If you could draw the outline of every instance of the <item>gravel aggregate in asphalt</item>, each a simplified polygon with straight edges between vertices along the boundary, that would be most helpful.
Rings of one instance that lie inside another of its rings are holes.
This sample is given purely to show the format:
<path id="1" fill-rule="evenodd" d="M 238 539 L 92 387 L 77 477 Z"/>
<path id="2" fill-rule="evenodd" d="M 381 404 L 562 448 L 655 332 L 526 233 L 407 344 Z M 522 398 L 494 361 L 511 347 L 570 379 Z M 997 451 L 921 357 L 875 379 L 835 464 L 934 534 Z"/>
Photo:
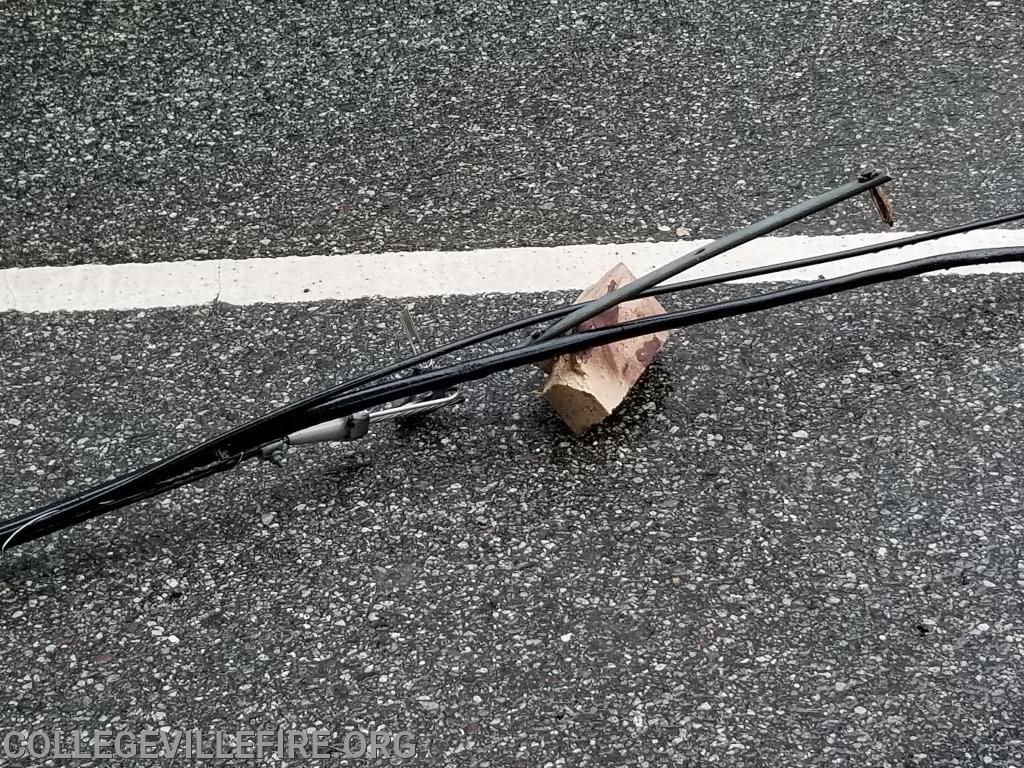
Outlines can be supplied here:
<path id="1" fill-rule="evenodd" d="M 0 10 L 6 40 L 0 51 L 0 218 L 4 233 L 0 267 L 220 258 L 648 240 L 714 236 L 838 183 L 868 164 L 886 164 L 901 180 L 894 190 L 900 228 L 921 229 L 1020 208 L 1024 163 L 1024 5 L 958 0 L 683 2 L 348 2 L 192 5 L 11 1 Z M 876 225 L 868 205 L 849 204 L 792 230 L 811 234 L 863 231 Z"/>
<path id="2" fill-rule="evenodd" d="M 287 469 L 246 468 L 9 553 L 0 562 L 0 727 L 238 728 L 279 726 L 411 730 L 418 736 L 422 764 L 478 766 L 844 765 L 859 766 L 1020 765 L 1024 631 L 1021 470 L 1024 460 L 1024 326 L 1020 276 L 917 280 L 677 333 L 621 414 L 581 439 L 569 435 L 536 397 L 537 372 L 523 370 L 466 387 L 470 401 L 425 428 L 380 431 L 359 445 L 296 452 Z M 403 351 L 393 300 L 309 305 L 44 315 L 0 314 L 0 482 L 3 514 L 14 513 L 186 443 Z M 557 295 L 441 298 L 414 302 L 426 332 L 438 339 L 548 305 Z M 750 287 L 710 290 L 708 296 L 734 295 Z"/>

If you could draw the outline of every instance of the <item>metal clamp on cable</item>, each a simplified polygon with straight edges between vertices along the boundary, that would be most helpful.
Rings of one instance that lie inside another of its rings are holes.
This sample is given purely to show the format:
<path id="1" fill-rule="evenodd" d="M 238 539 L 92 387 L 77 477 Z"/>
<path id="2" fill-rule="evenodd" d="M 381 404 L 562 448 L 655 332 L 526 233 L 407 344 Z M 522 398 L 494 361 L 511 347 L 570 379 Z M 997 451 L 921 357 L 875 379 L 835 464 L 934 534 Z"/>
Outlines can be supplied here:
<path id="1" fill-rule="evenodd" d="M 321 442 L 350 441 L 360 439 L 367 434 L 371 421 L 371 414 L 367 411 L 362 411 L 354 414 L 324 422 L 290 434 L 286 437 L 286 442 L 291 445 L 300 445 Z"/>
<path id="2" fill-rule="evenodd" d="M 463 402 L 464 397 L 455 392 L 433 399 L 414 399 L 394 406 L 373 411 L 364 411 L 351 415 L 327 421 L 290 434 L 286 437 L 284 442 L 289 445 L 301 445 L 319 442 L 350 441 L 365 437 L 370 425 L 386 421 L 428 413 L 450 405 Z"/>
<path id="3" fill-rule="evenodd" d="M 285 465 L 290 446 L 324 442 L 344 442 L 357 440 L 366 436 L 371 425 L 390 420 L 398 420 L 428 413 L 464 401 L 464 397 L 456 392 L 451 391 L 444 396 L 432 399 L 414 398 L 389 407 L 372 411 L 365 411 L 326 421 L 292 433 L 283 438 L 261 446 L 257 454 L 261 461 L 266 461 L 280 467 Z"/>

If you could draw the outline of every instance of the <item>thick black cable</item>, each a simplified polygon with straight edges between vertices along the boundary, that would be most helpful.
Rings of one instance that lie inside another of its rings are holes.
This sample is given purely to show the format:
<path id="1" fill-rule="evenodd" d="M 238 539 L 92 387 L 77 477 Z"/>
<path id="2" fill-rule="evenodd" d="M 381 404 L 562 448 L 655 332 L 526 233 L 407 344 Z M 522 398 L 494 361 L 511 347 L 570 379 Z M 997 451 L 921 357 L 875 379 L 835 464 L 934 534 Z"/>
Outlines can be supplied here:
<path id="1" fill-rule="evenodd" d="M 330 403 L 360 386 L 409 369 L 443 356 L 515 331 L 565 316 L 584 304 L 571 304 L 529 317 L 524 318 L 453 341 L 340 383 L 235 429 L 253 428 L 260 421 L 269 421 L 288 412 Z M 920 243 L 1024 218 L 1023 211 L 875 244 L 717 275 L 653 287 L 643 292 L 639 296 L 660 296 L 676 292 L 851 258 Z M 192 449 L 160 462 L 154 463 L 107 482 L 107 487 L 112 490 L 135 478 L 167 470 L 166 462 L 174 458 L 185 459 L 188 452 L 194 461 L 209 463 L 209 455 L 204 462 L 196 459 L 196 452 L 205 449 L 209 452 L 217 451 L 216 441 L 228 439 L 231 433 L 225 433 Z M 97 486 L 67 497 L 58 504 L 70 505 L 101 488 Z M 269 442 L 279 437 L 281 433 L 264 441 Z"/>
<path id="2" fill-rule="evenodd" d="M 108 500 L 94 502 L 95 513 L 84 516 L 79 512 L 80 520 L 70 519 L 59 509 L 42 508 L 31 513 L 16 526 L 15 519 L 0 525 L 0 551 L 6 550 L 11 542 L 21 543 L 30 539 L 20 539 L 20 531 L 38 530 L 40 536 L 57 530 L 61 530 L 91 517 L 118 509 L 235 468 L 244 458 L 240 454 L 193 470 L 170 479 L 156 482 L 150 487 L 130 496 L 123 496 Z M 62 519 L 62 525 L 50 526 L 47 521 Z"/>
<path id="3" fill-rule="evenodd" d="M 539 362 L 560 355 L 629 338 L 769 309 L 815 298 L 934 271 L 972 265 L 1024 261 L 1024 247 L 966 251 L 929 257 L 787 288 L 765 294 L 643 319 L 516 348 L 401 379 L 378 384 L 342 398 L 327 409 L 315 407 L 299 414 L 288 424 L 284 434 L 341 415 L 371 408 L 399 398 L 451 387 L 512 368 Z M 98 494 L 61 511 L 38 526 L 29 526 L 12 538 L 10 544 L 16 545 L 69 526 L 137 500 L 167 490 L 175 485 L 172 477 L 122 497 L 102 498 L 104 487 L 97 488 Z M 0 537 L 9 538 L 28 517 L 46 512 L 58 505 L 50 505 L 0 525 Z M 220 460 L 228 463 L 233 460 L 226 456 Z"/>

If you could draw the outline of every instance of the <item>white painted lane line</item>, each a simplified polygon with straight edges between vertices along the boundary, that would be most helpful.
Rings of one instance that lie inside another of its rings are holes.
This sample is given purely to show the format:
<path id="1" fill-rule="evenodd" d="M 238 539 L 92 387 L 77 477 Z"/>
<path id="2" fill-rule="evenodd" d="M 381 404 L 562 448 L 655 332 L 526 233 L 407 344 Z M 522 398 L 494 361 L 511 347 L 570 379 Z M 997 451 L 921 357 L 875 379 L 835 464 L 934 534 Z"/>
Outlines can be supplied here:
<path id="1" fill-rule="evenodd" d="M 0 310 L 42 312 L 198 306 L 218 300 L 229 304 L 284 303 L 377 296 L 398 297 L 461 294 L 528 292 L 583 288 L 620 260 L 636 274 L 652 269 L 710 241 L 486 249 L 472 251 L 359 254 L 262 259 L 193 261 L 0 269 Z M 900 237 L 908 233 L 872 233 L 841 236 L 800 236 L 763 238 L 687 272 L 688 278 L 795 259 Z M 880 254 L 752 279 L 757 282 L 816 279 L 953 250 L 1024 245 L 1024 230 L 984 230 Z M 956 270 L 961 273 L 1024 272 L 1023 264 L 1006 264 Z"/>

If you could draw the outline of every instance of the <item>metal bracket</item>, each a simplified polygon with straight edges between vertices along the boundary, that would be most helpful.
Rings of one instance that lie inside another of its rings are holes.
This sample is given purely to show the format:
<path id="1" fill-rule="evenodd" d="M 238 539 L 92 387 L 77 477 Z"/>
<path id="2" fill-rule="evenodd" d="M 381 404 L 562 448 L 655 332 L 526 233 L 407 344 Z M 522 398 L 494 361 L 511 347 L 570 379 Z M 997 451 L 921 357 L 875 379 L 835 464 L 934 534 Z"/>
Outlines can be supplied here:
<path id="1" fill-rule="evenodd" d="M 423 339 L 408 308 L 403 306 L 399 314 L 401 324 L 414 355 L 422 354 L 424 347 Z M 393 407 L 404 405 L 415 401 L 440 400 L 455 393 L 455 388 L 446 390 L 437 390 L 415 397 L 404 398 L 394 402 Z M 410 368 L 409 375 L 417 375 L 431 369 L 431 362 L 425 362 Z M 426 412 L 422 410 L 416 409 L 406 413 L 399 413 L 394 418 L 401 420 Z"/>
<path id="2" fill-rule="evenodd" d="M 390 420 L 401 420 L 424 414 L 464 401 L 464 397 L 452 389 L 433 391 L 395 401 L 390 406 L 373 411 L 364 411 L 327 421 L 293 432 L 282 439 L 262 446 L 259 452 L 259 459 L 281 466 L 285 464 L 289 447 L 324 442 L 349 442 L 365 437 L 371 425 Z M 402 325 L 415 354 L 420 354 L 423 346 L 421 337 L 408 310 L 403 308 L 400 314 Z M 426 370 L 427 366 L 413 370 L 413 374 Z"/>

